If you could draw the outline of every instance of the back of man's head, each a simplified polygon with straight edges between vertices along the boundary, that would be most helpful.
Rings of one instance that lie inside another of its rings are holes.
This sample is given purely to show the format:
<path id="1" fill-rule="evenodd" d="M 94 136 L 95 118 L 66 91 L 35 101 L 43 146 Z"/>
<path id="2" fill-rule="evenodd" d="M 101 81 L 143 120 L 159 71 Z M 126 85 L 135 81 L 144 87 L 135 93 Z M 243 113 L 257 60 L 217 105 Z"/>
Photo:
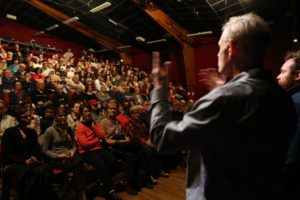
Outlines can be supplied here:
<path id="1" fill-rule="evenodd" d="M 233 17 L 231 17 L 229 21 L 223 25 L 223 32 L 226 32 L 227 37 L 237 42 L 245 53 L 251 59 L 263 60 L 268 48 L 270 41 L 270 31 L 268 25 L 261 17 L 253 13 L 249 13 L 244 15 Z"/>

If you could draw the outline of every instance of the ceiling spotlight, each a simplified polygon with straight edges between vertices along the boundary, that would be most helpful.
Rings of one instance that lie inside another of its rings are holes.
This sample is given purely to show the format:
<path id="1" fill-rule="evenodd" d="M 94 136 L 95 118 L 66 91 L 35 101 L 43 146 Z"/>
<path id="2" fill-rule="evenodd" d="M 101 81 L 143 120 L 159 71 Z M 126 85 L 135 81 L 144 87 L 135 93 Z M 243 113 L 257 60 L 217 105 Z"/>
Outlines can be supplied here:
<path id="1" fill-rule="evenodd" d="M 141 36 L 137 36 L 136 39 L 136 41 L 141 42 L 145 42 L 147 40 Z"/>
<path id="2" fill-rule="evenodd" d="M 52 26 L 51 26 L 46 29 L 46 31 L 50 31 L 55 29 L 59 27 L 59 26 L 60 25 L 56 24 Z"/>
<path id="3" fill-rule="evenodd" d="M 294 43 L 297 43 L 298 41 L 297 37 L 296 39 L 295 37 L 293 40 Z"/>
<path id="4" fill-rule="evenodd" d="M 199 36 L 205 36 L 213 34 L 213 32 L 211 31 L 203 31 L 205 32 L 200 32 L 188 34 L 186 36 L 190 37 Z"/>
<path id="5" fill-rule="evenodd" d="M 68 24 L 73 22 L 77 20 L 78 20 L 80 19 L 76 16 L 71 18 L 70 18 L 62 22 L 65 24 Z"/>
<path id="6" fill-rule="evenodd" d="M 90 11 L 91 13 L 95 13 L 108 7 L 112 5 L 111 4 L 110 2 L 106 2 L 102 4 L 91 9 Z"/>

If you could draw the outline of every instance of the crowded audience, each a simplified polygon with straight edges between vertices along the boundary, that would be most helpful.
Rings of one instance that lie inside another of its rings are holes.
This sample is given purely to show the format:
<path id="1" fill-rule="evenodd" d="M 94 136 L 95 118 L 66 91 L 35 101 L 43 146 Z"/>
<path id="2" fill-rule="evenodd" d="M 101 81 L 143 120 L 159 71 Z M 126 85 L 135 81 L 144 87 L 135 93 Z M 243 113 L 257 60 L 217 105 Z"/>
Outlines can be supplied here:
<path id="1" fill-rule="evenodd" d="M 72 180 L 75 191 L 81 199 L 86 199 L 85 189 L 88 181 L 84 177 L 85 166 L 89 165 L 96 170 L 105 192 L 101 195 L 108 199 L 119 199 L 113 177 L 121 171 L 123 177 L 124 189 L 131 195 L 137 195 L 142 187 L 154 188 L 160 177 L 168 177 L 169 170 L 179 165 L 185 159 L 177 160 L 172 154 L 166 161 L 165 166 L 148 137 L 149 127 L 149 115 L 147 111 L 149 104 L 149 97 L 152 85 L 152 78 L 150 74 L 124 63 L 111 60 L 102 60 L 87 52 L 80 57 L 75 57 L 70 48 L 64 53 L 55 53 L 51 55 L 21 46 L 17 44 L 13 46 L 0 45 L 1 81 L 0 100 L 1 122 L 0 137 L 3 148 L 2 156 L 5 165 L 12 165 L 11 172 L 7 171 L 4 185 L 17 188 L 17 196 L 22 195 L 27 191 L 19 191 L 18 183 L 11 180 L 11 173 L 26 171 L 28 167 L 37 163 L 44 163 L 48 167 L 62 170 L 66 175 L 65 181 Z M 177 102 L 182 101 L 181 108 L 188 107 L 187 102 L 192 101 L 181 86 L 170 85 L 168 90 L 172 91 L 173 96 L 170 100 L 170 107 L 176 111 Z M 17 134 L 16 137 L 22 136 L 24 147 L 18 149 L 21 158 L 15 161 L 10 152 L 17 145 L 8 139 L 11 134 Z M 26 119 L 26 124 L 18 112 L 20 108 L 25 109 Z M 4 199 L 9 199 L 9 188 L 5 188 Z M 22 121 L 22 129 L 10 129 Z M 32 140 L 31 145 L 36 145 L 31 150 L 25 140 Z M 45 166 L 41 175 L 48 176 Z M 142 127 L 144 129 L 134 132 Z M 32 199 L 38 198 L 32 195 Z M 26 138 L 27 132 L 30 137 Z M 1 140 L 4 133 L 5 137 Z M 177 115 L 176 118 L 183 115 Z M 51 181 L 50 177 L 47 181 Z"/>

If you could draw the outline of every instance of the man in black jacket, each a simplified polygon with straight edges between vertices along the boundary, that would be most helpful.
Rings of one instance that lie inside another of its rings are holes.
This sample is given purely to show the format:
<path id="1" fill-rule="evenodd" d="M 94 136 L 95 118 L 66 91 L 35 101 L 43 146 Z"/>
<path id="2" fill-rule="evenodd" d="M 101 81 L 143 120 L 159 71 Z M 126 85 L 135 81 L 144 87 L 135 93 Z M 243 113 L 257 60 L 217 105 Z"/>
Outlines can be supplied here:
<path id="1" fill-rule="evenodd" d="M 280 73 L 277 77 L 279 85 L 283 87 L 291 96 L 295 104 L 296 109 L 298 117 L 297 124 L 297 130 L 293 136 L 289 146 L 285 172 L 287 177 L 286 188 L 286 199 L 300 199 L 300 190 L 299 192 L 300 184 L 300 125 L 300 51 L 296 52 L 290 52 L 286 55 L 285 59 L 285 63 L 281 67 Z"/>

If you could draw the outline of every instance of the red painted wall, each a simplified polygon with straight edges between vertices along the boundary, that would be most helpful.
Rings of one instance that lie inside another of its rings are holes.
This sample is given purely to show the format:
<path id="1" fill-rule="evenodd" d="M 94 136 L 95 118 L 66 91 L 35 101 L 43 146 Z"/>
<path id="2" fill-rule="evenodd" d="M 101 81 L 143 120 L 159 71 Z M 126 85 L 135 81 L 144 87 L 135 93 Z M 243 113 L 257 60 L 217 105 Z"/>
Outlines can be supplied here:
<path id="1" fill-rule="evenodd" d="M 170 81 L 178 85 L 181 84 L 185 87 L 185 83 L 184 66 L 183 68 L 184 62 L 183 64 L 182 50 L 180 46 L 178 45 L 171 45 L 169 48 L 168 52 L 168 56 L 172 64 L 171 68 L 169 69 L 170 75 Z M 137 67 L 144 70 L 145 72 L 150 73 L 151 73 L 152 56 L 152 52 L 142 51 L 136 51 L 131 55 L 132 65 L 133 67 Z"/>
<path id="2" fill-rule="evenodd" d="M 215 37 L 206 37 L 201 39 L 203 44 L 200 46 L 195 48 L 195 63 L 196 71 L 197 73 L 200 69 L 209 68 L 217 68 L 217 59 L 218 47 L 217 42 L 218 44 L 218 39 Z M 196 97 L 201 96 L 207 92 L 203 90 L 202 90 L 200 86 L 197 84 L 196 83 L 195 89 Z M 198 79 L 197 74 L 195 74 L 196 78 L 197 81 Z"/>
<path id="3" fill-rule="evenodd" d="M 135 52 L 132 56 L 131 54 L 131 59 L 132 63 L 131 63 L 133 67 L 138 67 L 139 69 L 143 69 L 145 72 L 150 73 L 151 73 L 151 54 L 150 54 L 146 52 Z"/>
<path id="4" fill-rule="evenodd" d="M 17 23 L 17 22 L 3 18 L 1 18 L 0 21 L 0 37 L 7 35 L 11 35 L 14 39 L 16 41 L 24 42 L 25 43 L 29 42 L 33 39 L 35 39 L 36 43 L 45 46 L 50 45 L 51 47 L 55 47 L 64 51 L 68 48 L 71 48 L 72 52 L 77 56 L 79 57 L 81 50 L 86 49 L 86 48 L 80 45 L 59 39 L 49 35 L 45 35 L 39 36 L 34 37 L 33 34 L 42 30 L 39 30 L 33 29 Z"/>

